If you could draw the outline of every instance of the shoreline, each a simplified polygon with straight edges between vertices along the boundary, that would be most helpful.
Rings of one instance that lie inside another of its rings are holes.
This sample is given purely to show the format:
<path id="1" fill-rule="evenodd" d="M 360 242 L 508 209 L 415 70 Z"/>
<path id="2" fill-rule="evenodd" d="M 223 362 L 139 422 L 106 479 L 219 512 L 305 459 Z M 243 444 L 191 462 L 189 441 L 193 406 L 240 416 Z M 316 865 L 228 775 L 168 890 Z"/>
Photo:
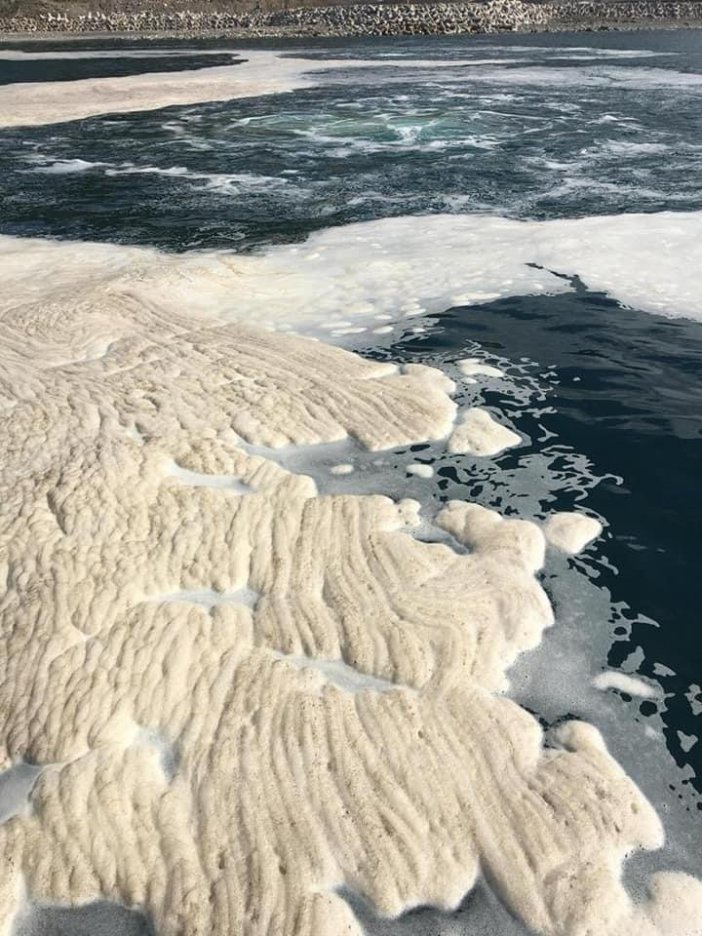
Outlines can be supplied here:
<path id="1" fill-rule="evenodd" d="M 249 13 L 199 11 L 106 13 L 98 12 L 71 17 L 59 13 L 0 20 L 0 41 L 51 41 L 58 38 L 70 40 L 144 39 L 150 41 L 166 39 L 275 39 L 467 34 L 638 31 L 649 29 L 685 29 L 702 27 L 702 2 L 663 3 L 647 0 L 597 2 L 526 3 L 521 0 L 491 0 L 486 3 L 467 2 L 390 4 L 382 3 L 307 7 Z"/>

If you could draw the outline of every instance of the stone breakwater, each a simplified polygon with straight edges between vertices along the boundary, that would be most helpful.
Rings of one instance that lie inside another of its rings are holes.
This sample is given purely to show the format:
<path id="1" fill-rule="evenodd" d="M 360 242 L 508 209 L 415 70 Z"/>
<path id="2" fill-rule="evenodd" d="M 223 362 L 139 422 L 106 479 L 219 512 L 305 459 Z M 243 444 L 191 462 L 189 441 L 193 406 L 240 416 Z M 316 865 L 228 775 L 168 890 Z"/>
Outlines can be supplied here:
<path id="1" fill-rule="evenodd" d="M 702 26 L 702 2 L 676 2 L 645 0 L 626 2 L 587 2 L 537 3 L 514 0 L 490 0 L 490 2 L 410 3 L 405 4 L 373 3 L 251 12 L 186 10 L 148 10 L 124 12 L 90 12 L 79 15 L 49 13 L 0 19 L 0 33 L 163 33 L 274 37 L 299 35 L 348 36 L 479 33 L 506 31 L 527 31 L 617 29 L 655 24 Z"/>

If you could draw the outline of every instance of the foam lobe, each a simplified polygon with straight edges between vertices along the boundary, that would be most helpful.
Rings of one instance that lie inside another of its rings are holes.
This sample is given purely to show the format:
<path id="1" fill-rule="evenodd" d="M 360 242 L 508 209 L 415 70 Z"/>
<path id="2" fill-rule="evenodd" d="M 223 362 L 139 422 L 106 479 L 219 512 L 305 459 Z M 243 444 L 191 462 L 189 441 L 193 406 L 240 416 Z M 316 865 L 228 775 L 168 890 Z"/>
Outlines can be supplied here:
<path id="1" fill-rule="evenodd" d="M 504 372 L 499 368 L 485 363 L 476 358 L 467 358 L 458 362 L 459 369 L 464 376 L 471 378 L 477 376 L 504 377 Z"/>
<path id="2" fill-rule="evenodd" d="M 640 679 L 625 673 L 613 671 L 607 671 L 597 675 L 593 680 L 595 687 L 604 691 L 608 689 L 613 689 L 636 697 L 645 698 L 652 698 L 656 696 L 656 693 L 652 686 Z"/>
<path id="3" fill-rule="evenodd" d="M 460 421 L 452 433 L 448 441 L 447 449 L 450 454 L 471 454 L 479 456 L 494 456 L 509 448 L 521 443 L 521 436 L 501 424 L 485 409 L 474 407 L 467 410 L 462 416 Z"/>
<path id="4" fill-rule="evenodd" d="M 544 532 L 549 543 L 561 551 L 571 555 L 575 555 L 581 552 L 588 544 L 601 535 L 603 528 L 601 522 L 594 518 L 578 512 L 559 512 L 550 516 L 544 526 Z"/>

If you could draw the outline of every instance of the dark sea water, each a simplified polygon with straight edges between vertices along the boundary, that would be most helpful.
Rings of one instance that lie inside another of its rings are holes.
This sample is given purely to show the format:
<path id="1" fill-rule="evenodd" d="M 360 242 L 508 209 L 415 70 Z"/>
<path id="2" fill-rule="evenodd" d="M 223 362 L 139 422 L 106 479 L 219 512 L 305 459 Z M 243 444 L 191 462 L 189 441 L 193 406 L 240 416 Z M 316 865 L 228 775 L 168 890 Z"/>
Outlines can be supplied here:
<path id="1" fill-rule="evenodd" d="M 66 124 L 4 132 L 0 137 L 1 231 L 152 245 L 178 250 L 208 247 L 245 249 L 302 238 L 313 230 L 358 220 L 426 212 L 488 211 L 523 218 L 550 218 L 633 211 L 702 209 L 700 170 L 702 166 L 702 43 L 697 33 L 588 35 L 317 42 L 315 55 L 369 58 L 368 69 L 332 72 L 321 86 L 284 95 L 95 118 Z M 391 57 L 456 59 L 456 68 L 388 69 L 373 66 Z M 46 65 L 26 61 L 22 66 L 39 77 Z M 116 59 L 92 61 L 113 75 Z M 16 68 L 16 63 L 0 62 L 0 82 L 4 70 Z M 156 67 L 156 59 L 138 61 Z"/>
<path id="2" fill-rule="evenodd" d="M 222 248 L 248 252 L 299 240 L 328 226 L 401 215 L 487 213 L 522 219 L 574 218 L 623 212 L 702 211 L 702 31 L 601 34 L 288 42 L 290 54 L 369 60 L 362 70 L 329 70 L 316 87 L 277 96 L 108 116 L 52 126 L 0 131 L 0 234 L 106 241 L 179 251 Z M 582 507 L 604 519 L 607 528 L 597 547 L 574 559 L 550 556 L 543 576 L 560 624 L 514 673 L 512 694 L 547 724 L 575 714 L 598 723 L 620 760 L 657 805 L 674 842 L 672 864 L 700 873 L 702 832 L 702 649 L 699 590 L 702 532 L 702 296 L 699 319 L 665 318 L 622 305 L 573 281 L 573 291 L 557 296 L 517 297 L 451 309 L 372 345 L 360 336 L 352 345 L 367 356 L 452 366 L 470 354 L 501 365 L 508 378 L 463 390 L 459 400 L 475 400 L 503 414 L 530 441 L 486 463 L 446 454 L 440 444 L 390 452 L 380 460 L 355 451 L 356 475 L 327 481 L 328 490 L 373 489 L 420 498 L 426 506 L 455 497 L 470 498 L 520 516 L 542 517 L 554 510 Z M 135 43 L 87 43 L 100 58 L 0 61 L 0 82 L 51 80 L 220 64 L 232 54 L 226 43 L 152 44 L 163 56 L 119 57 Z M 451 918 L 423 909 L 389 924 L 353 904 L 371 934 L 465 934 L 509 936 L 526 932 L 480 888 Z M 589 678 L 607 667 L 642 677 L 659 690 L 651 700 L 589 688 Z M 452 68 L 380 68 L 387 58 L 454 60 Z M 406 478 L 400 468 L 412 459 L 433 464 L 434 479 Z M 54 921 L 36 932 L 83 932 L 79 925 Z M 331 446 L 329 463 L 345 459 Z M 131 917 L 120 932 L 134 932 Z"/>

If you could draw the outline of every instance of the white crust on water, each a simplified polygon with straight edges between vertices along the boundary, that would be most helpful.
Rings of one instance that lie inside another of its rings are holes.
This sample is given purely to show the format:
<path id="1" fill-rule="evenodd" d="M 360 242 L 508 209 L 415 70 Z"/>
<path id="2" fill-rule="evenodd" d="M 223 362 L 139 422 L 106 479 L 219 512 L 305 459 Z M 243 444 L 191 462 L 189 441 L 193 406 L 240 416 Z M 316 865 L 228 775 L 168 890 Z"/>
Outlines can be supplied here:
<path id="1" fill-rule="evenodd" d="M 579 275 L 588 285 L 645 311 L 700 319 L 699 296 L 702 292 L 702 212 L 584 218 L 573 221 L 523 222 L 494 217 L 457 216 L 402 217 L 329 229 L 312 235 L 304 244 L 271 248 L 265 255 L 239 256 L 224 252 L 192 253 L 185 257 L 164 254 L 152 249 L 0 237 L 0 259 L 7 288 L 41 295 L 46 278 L 60 296 L 77 292 L 87 298 L 93 289 L 101 303 L 108 280 L 122 296 L 134 287 L 145 300 L 158 302 L 163 289 L 169 289 L 192 314 L 199 312 L 274 327 L 284 324 L 324 332 L 325 328 L 351 327 L 354 319 L 368 325 L 378 317 L 400 319 L 402 306 L 419 305 L 429 314 L 475 300 L 467 285 L 486 283 L 492 298 L 568 292 L 570 284 L 548 270 Z M 105 351 L 104 329 L 98 329 L 96 340 L 64 353 L 63 362 Z M 121 325 L 116 321 L 110 338 L 119 336 Z"/>
<path id="2" fill-rule="evenodd" d="M 354 470 L 354 466 L 350 463 L 342 463 L 333 466 L 329 469 L 331 474 L 338 475 L 344 475 L 351 474 Z"/>
<path id="3" fill-rule="evenodd" d="M 419 463 L 413 463 L 406 466 L 406 472 L 411 475 L 417 476 L 424 479 L 428 479 L 434 476 L 434 468 L 430 465 Z"/>
<path id="4" fill-rule="evenodd" d="M 508 428 L 500 425 L 488 411 L 480 408 L 471 408 L 462 415 L 461 420 L 452 432 L 447 444 L 447 449 L 450 454 L 465 453 L 481 456 L 494 456 L 507 449 L 520 444 L 522 440 L 520 436 Z"/>
<path id="5" fill-rule="evenodd" d="M 486 364 L 476 358 L 467 358 L 458 362 L 458 367 L 462 374 L 467 377 L 472 377 L 480 375 L 494 377 L 503 377 L 505 372 L 494 366 Z"/>
<path id="6" fill-rule="evenodd" d="M 613 689 L 634 696 L 644 698 L 654 698 L 657 694 L 656 690 L 650 685 L 642 680 L 619 671 L 607 671 L 599 674 L 592 681 L 594 686 L 599 689 L 604 691 L 609 689 Z"/>
<path id="7" fill-rule="evenodd" d="M 601 523 L 596 519 L 581 513 L 573 512 L 559 512 L 550 516 L 544 524 L 544 533 L 549 543 L 563 552 L 572 555 L 580 553 L 588 544 L 601 535 L 603 528 Z"/>
<path id="8" fill-rule="evenodd" d="M 0 769 L 24 759 L 42 765 L 28 813 L 0 824 L 0 926 L 10 927 L 25 884 L 28 900 L 75 905 L 101 898 L 145 909 L 160 936 L 361 935 L 361 929 L 338 890 L 350 888 L 388 917 L 421 903 L 454 908 L 482 868 L 507 906 L 535 932 L 558 936 L 691 936 L 702 926 L 702 885 L 683 874 L 655 875 L 649 901 L 633 906 L 621 882 L 621 862 L 632 849 L 660 847 L 663 829 L 650 805 L 609 755 L 597 730 L 579 722 L 563 726 L 548 749 L 536 719 L 502 696 L 508 666 L 552 625 L 552 610 L 535 574 L 543 562 L 544 538 L 538 526 L 455 501 L 438 514 L 437 523 L 471 549 L 467 554 L 412 538 L 420 505 L 376 496 L 318 496 L 314 482 L 242 450 L 240 437 L 261 446 L 335 441 L 350 434 L 374 449 L 443 436 L 454 415 L 450 381 L 432 368 L 375 364 L 338 349 L 221 319 L 221 305 L 191 285 L 209 268 L 204 260 L 172 257 L 151 276 L 130 249 L 85 248 L 85 264 L 43 275 L 42 257 L 80 258 L 79 247 L 26 244 L 5 252 L 7 274 L 0 300 L 0 430 L 4 442 L 0 486 L 0 579 L 8 585 L 0 603 Z M 232 493 L 221 479 L 237 479 L 247 493 Z"/>

